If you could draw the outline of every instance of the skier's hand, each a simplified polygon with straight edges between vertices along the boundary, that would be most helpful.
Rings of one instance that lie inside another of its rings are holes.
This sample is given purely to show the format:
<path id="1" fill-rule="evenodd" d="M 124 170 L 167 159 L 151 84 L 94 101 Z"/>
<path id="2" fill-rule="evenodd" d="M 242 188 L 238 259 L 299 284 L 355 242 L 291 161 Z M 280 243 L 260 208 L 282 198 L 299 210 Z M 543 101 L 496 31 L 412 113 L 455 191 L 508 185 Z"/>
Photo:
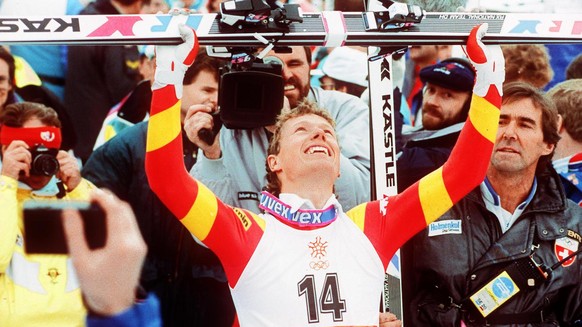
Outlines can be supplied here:
<path id="1" fill-rule="evenodd" d="M 478 96 L 485 98 L 496 107 L 500 108 L 501 102 L 501 97 L 503 93 L 503 84 L 505 77 L 505 63 L 502 51 L 500 45 L 484 45 L 482 39 L 488 28 L 488 24 L 486 23 L 474 27 L 470 33 L 465 50 L 466 54 L 476 70 L 476 81 L 473 89 L 473 93 Z"/>
<path id="2" fill-rule="evenodd" d="M 193 63 L 199 48 L 197 37 L 193 29 L 181 23 L 178 28 L 184 43 L 174 46 L 156 46 L 156 68 L 154 82 L 152 88 L 154 90 L 161 88 L 167 85 L 175 85 L 177 98 L 180 99 L 182 95 L 182 86 L 184 75 L 189 66 Z"/>

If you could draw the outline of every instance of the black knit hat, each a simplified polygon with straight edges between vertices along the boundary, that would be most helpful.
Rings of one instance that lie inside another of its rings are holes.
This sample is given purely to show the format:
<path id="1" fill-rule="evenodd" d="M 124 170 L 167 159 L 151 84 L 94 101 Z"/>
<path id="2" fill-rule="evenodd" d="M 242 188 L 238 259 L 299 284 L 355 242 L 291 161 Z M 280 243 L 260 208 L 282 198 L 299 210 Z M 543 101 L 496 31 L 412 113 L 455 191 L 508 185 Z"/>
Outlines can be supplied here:
<path id="1" fill-rule="evenodd" d="M 423 83 L 428 82 L 449 89 L 460 91 L 472 91 L 474 85 L 475 73 L 470 62 L 468 60 L 461 58 L 449 58 L 438 63 L 421 69 L 420 73 L 420 77 Z"/>

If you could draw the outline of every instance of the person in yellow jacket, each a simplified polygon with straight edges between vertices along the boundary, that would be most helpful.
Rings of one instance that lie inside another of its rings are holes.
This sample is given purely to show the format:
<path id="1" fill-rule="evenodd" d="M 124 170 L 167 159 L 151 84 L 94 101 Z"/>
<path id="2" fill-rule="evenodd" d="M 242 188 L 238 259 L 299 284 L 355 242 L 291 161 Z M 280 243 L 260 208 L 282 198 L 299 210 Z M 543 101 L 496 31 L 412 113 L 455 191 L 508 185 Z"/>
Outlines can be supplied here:
<path id="1" fill-rule="evenodd" d="M 81 178 L 79 166 L 76 159 L 65 151 L 59 150 L 61 141 L 60 122 L 54 110 L 41 104 L 26 102 L 7 105 L 0 113 L 1 174 L 0 181 L 0 326 L 83 326 L 86 314 L 79 284 L 69 257 L 65 255 L 35 255 L 25 253 L 23 245 L 22 203 L 27 200 L 37 200 L 58 199 L 63 202 L 70 199 L 81 200 L 88 200 L 90 191 L 94 187 L 91 183 Z M 44 155 L 44 163 L 39 164 L 37 150 Z"/>

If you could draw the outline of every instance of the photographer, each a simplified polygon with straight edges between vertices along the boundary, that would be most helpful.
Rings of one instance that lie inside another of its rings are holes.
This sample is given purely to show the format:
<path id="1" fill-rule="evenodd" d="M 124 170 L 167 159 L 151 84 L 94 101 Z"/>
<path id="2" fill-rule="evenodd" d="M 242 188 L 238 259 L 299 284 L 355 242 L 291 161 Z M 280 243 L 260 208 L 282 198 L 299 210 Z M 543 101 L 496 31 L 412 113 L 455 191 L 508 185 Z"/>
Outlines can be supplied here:
<path id="1" fill-rule="evenodd" d="M 212 143 L 206 142 L 199 136 L 200 129 L 210 129 L 214 126 L 212 114 L 213 110 L 210 106 L 201 105 L 191 107 L 184 122 L 185 130 L 188 134 L 188 138 L 199 147 L 202 152 L 190 173 L 206 185 L 227 204 L 258 212 L 260 193 L 266 184 L 265 165 L 268 144 L 274 130 L 274 125 L 256 127 L 251 129 L 228 129 L 223 127 Z M 358 98 L 351 95 L 335 91 L 328 91 L 310 85 L 309 79 L 311 52 L 308 47 L 293 46 L 290 53 L 282 53 L 268 52 L 267 57 L 276 57 L 283 62 L 282 73 L 284 95 L 292 109 L 304 99 L 311 100 L 328 112 L 336 122 L 337 135 L 342 141 L 340 178 L 335 182 L 334 189 L 344 210 L 352 209 L 356 204 L 370 200 L 369 122 L 368 107 Z M 238 97 L 240 94 L 223 94 L 220 90 L 219 103 L 223 97 Z M 257 90 L 252 96 L 257 98 L 261 91 Z M 263 89 L 273 89 L 266 84 Z M 249 116 L 245 117 L 247 121 L 254 118 Z"/>
<path id="2" fill-rule="evenodd" d="M 61 143 L 61 124 L 54 110 L 41 104 L 26 102 L 6 106 L 0 114 L 0 142 L 2 146 L 2 166 L 0 180 L 0 207 L 2 211 L 0 218 L 0 286 L 0 326 L 42 325 L 47 326 L 80 325 L 84 323 L 85 311 L 78 283 L 74 273 L 70 270 L 71 264 L 69 258 L 64 255 L 30 255 L 25 252 L 23 246 L 22 213 L 19 209 L 25 200 L 88 199 L 90 189 L 95 188 L 91 183 L 81 178 L 80 172 L 76 159 L 63 150 L 59 151 Z"/>

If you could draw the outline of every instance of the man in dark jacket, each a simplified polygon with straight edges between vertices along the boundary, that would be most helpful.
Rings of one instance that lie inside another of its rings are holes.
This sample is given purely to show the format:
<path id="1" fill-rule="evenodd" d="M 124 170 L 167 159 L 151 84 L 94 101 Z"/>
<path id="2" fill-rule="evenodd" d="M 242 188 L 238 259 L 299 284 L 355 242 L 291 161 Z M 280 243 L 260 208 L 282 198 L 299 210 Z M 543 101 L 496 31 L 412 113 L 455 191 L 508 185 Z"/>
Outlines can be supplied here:
<path id="1" fill-rule="evenodd" d="M 151 191 L 145 173 L 145 150 L 147 127 L 147 121 L 126 129 L 97 149 L 91 156 L 82 170 L 83 176 L 99 187 L 108 188 L 132 206 L 145 241 L 148 246 L 148 252 L 141 278 L 141 284 L 146 290 L 156 292 L 161 303 L 162 318 L 165 326 L 231 326 L 234 319 L 234 307 L 226 281 L 226 277 L 217 257 L 208 249 L 197 244 L 189 233 Z M 195 104 L 217 105 L 218 74 L 219 61 L 206 55 L 201 49 L 193 66 L 188 69 L 185 76 L 181 111 L 183 120 L 189 107 Z M 183 136 L 184 158 L 186 169 L 191 169 L 196 159 L 197 147 Z"/>
<path id="2" fill-rule="evenodd" d="M 399 193 L 446 162 L 457 139 L 460 131 L 467 117 L 470 104 L 475 75 L 472 66 L 467 60 L 460 58 L 450 58 L 439 63 L 423 68 L 420 72 L 420 77 L 425 85 L 423 90 L 422 111 L 422 125 L 409 132 L 403 132 L 402 140 L 405 145 L 398 155 L 397 165 L 398 187 Z"/>
<path id="3" fill-rule="evenodd" d="M 557 112 L 553 103 L 537 89 L 524 83 L 510 83 L 505 87 L 496 142 L 486 180 L 466 197 L 414 239 L 414 277 L 416 288 L 409 306 L 410 326 L 542 326 L 573 326 L 582 322 L 582 268 L 578 252 L 582 247 L 582 210 L 565 196 L 559 177 L 551 167 L 550 160 L 559 138 L 557 131 Z"/>
<path id="4" fill-rule="evenodd" d="M 139 65 L 139 54 L 137 46 L 70 46 L 68 50 L 68 66 L 65 90 L 65 106 L 74 125 L 77 137 L 77 142 L 74 149 L 75 155 L 85 162 L 91 153 L 101 126 L 109 110 L 135 87 L 140 78 L 138 69 Z M 100 15 L 139 14 L 143 0 L 96 0 L 88 4 L 86 8 L 81 11 L 80 15 Z"/>

